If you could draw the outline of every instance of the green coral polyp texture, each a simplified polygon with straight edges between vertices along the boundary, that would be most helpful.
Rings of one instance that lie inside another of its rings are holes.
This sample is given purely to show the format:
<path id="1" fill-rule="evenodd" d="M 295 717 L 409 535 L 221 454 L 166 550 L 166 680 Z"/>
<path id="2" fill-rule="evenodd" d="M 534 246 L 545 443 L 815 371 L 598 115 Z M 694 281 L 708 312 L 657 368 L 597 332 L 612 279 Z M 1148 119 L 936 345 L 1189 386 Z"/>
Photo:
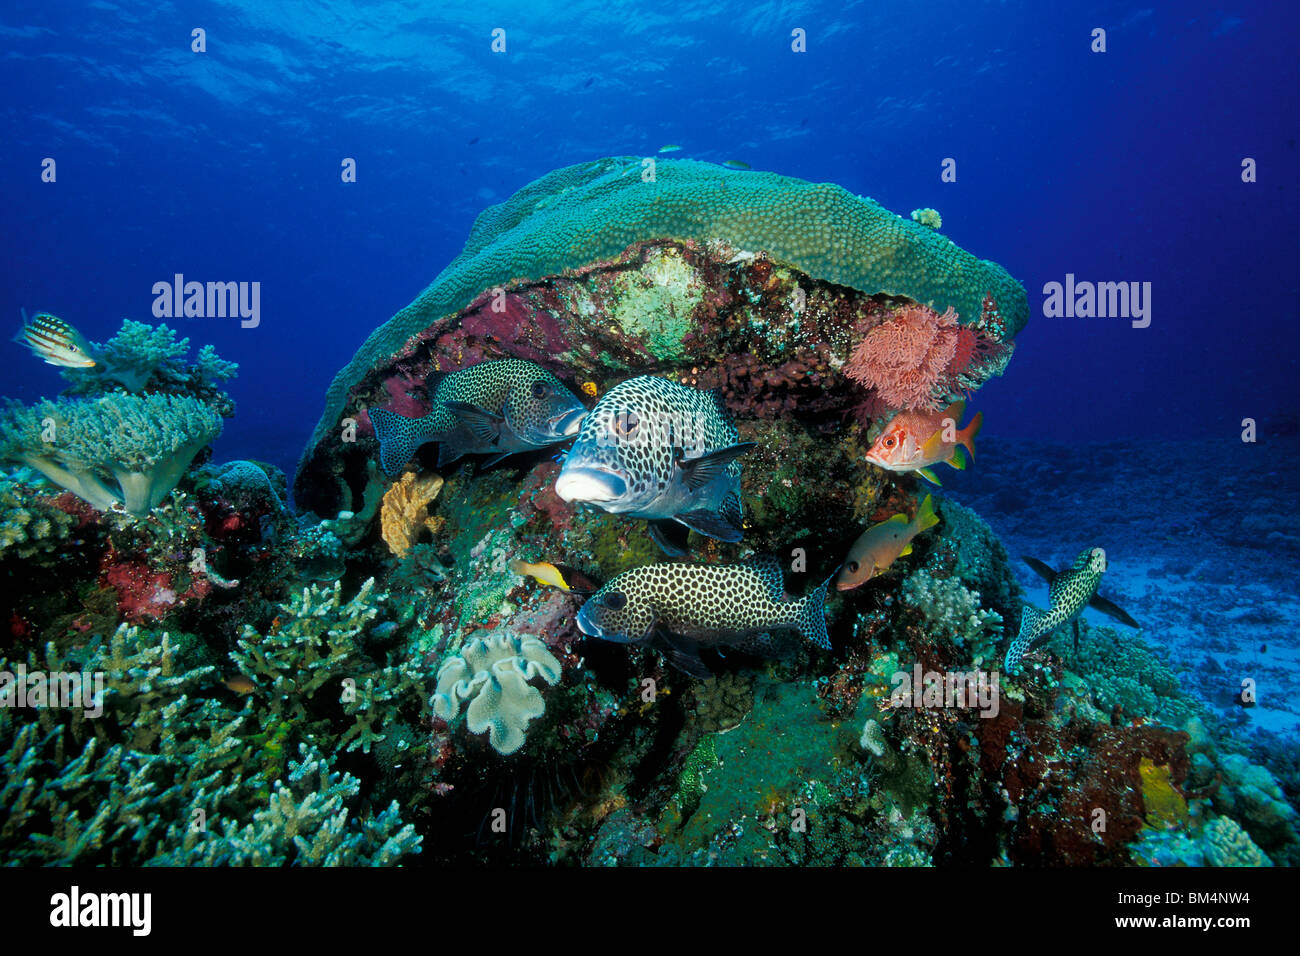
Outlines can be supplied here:
<path id="1" fill-rule="evenodd" d="M 443 318 L 463 308 L 483 291 L 521 281 L 533 281 L 618 255 L 635 242 L 652 239 L 721 240 L 739 250 L 762 251 L 817 280 L 844 285 L 864 293 L 907 297 L 942 312 L 951 305 L 967 323 L 980 317 L 985 294 L 996 300 L 1011 337 L 1028 321 L 1025 289 L 998 264 L 971 255 L 937 232 L 833 184 L 809 182 L 769 172 L 740 172 L 700 161 L 613 157 L 558 169 L 524 187 L 504 203 L 486 209 L 476 221 L 464 249 L 411 304 L 373 332 L 328 388 L 325 409 L 309 444 L 308 454 L 337 423 L 351 387 L 377 364 L 402 349 L 410 339 Z"/>
<path id="2" fill-rule="evenodd" d="M 222 429 L 221 418 L 211 406 L 193 397 L 157 394 L 135 395 L 112 393 L 93 401 L 71 400 L 45 401 L 30 409 L 14 403 L 0 413 L 0 458 L 23 463 L 103 512 L 120 504 L 133 514 L 142 516 L 161 503 L 174 488 L 199 451 L 218 436 Z"/>

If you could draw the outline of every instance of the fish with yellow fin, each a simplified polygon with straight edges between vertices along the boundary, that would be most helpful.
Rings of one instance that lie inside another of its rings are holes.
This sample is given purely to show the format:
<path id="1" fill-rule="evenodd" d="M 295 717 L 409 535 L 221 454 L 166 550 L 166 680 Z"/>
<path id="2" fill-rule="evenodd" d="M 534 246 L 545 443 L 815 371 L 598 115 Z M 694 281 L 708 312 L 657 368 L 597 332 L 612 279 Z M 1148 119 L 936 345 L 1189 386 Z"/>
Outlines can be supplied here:
<path id="1" fill-rule="evenodd" d="M 38 312 L 28 321 L 25 310 L 22 310 L 24 326 L 15 337 L 14 341 L 25 345 L 48 364 L 70 368 L 88 368 L 97 365 L 89 342 L 74 328 L 62 319 L 45 312 Z"/>
<path id="2" fill-rule="evenodd" d="M 516 558 L 507 563 L 511 572 L 524 577 L 531 577 L 543 586 L 556 588 L 566 592 L 578 594 L 590 594 L 598 588 L 586 575 L 576 569 L 563 565 L 557 565 L 545 562 L 532 563 Z"/>
<path id="3" fill-rule="evenodd" d="M 913 538 L 940 522 L 934 510 L 932 497 L 927 494 L 917 510 L 915 518 L 909 521 L 905 514 L 899 513 L 867 529 L 851 546 L 836 581 L 837 589 L 843 591 L 855 589 L 891 566 L 898 558 L 911 553 Z"/>
<path id="4" fill-rule="evenodd" d="M 901 411 L 890 421 L 866 455 L 868 462 L 893 472 L 916 472 L 936 486 L 941 484 L 931 467 L 944 462 L 959 470 L 964 470 L 967 463 L 964 447 L 973 461 L 975 453 L 974 439 L 982 426 L 982 412 L 975 415 L 964 429 L 956 430 L 965 410 L 965 400 L 960 400 L 939 412 Z"/>

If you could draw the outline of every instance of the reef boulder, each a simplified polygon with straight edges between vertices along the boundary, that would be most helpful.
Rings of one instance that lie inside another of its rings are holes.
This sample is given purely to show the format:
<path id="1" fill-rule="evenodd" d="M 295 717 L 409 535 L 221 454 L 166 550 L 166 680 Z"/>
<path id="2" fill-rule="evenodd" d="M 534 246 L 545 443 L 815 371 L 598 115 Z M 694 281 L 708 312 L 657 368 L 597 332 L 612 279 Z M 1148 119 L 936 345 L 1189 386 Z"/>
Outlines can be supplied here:
<path id="1" fill-rule="evenodd" d="M 939 233 L 832 184 L 814 184 L 772 173 L 740 171 L 696 161 L 616 157 L 555 170 L 479 216 L 463 251 L 415 301 L 373 332 L 328 389 L 325 409 L 301 460 L 294 488 L 299 505 L 326 515 L 359 509 L 374 445 L 366 409 L 381 405 L 412 415 L 423 407 L 426 375 L 504 356 L 530 358 L 593 393 L 634 374 L 657 374 L 702 388 L 721 387 L 737 419 L 771 420 L 782 415 L 830 426 L 869 396 L 840 372 L 857 342 L 908 304 L 955 311 L 963 325 L 980 322 L 1007 346 L 1028 320 L 1026 291 L 1000 265 L 972 256 Z"/>

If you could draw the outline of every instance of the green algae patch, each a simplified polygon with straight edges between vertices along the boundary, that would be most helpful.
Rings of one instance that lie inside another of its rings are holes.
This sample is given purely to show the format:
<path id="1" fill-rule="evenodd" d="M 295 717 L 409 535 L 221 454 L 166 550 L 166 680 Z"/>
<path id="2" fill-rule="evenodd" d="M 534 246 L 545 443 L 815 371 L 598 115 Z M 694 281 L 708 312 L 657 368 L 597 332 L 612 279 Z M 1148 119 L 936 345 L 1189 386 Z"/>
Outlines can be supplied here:
<path id="1" fill-rule="evenodd" d="M 659 249 L 649 254 L 642 269 L 620 273 L 613 285 L 615 299 L 610 318 L 628 335 L 641 339 L 647 351 L 657 359 L 668 361 L 680 359 L 686 353 L 682 339 L 692 328 L 691 316 L 704 297 L 704 291 L 694 268 L 671 249 Z"/>
<path id="2" fill-rule="evenodd" d="M 806 683 L 769 683 L 761 680 L 756 688 L 754 708 L 742 723 L 730 732 L 708 735 L 687 761 L 678 785 L 684 804 L 699 799 L 695 811 L 688 816 L 676 837 L 685 853 L 709 844 L 719 830 L 747 817 L 753 827 L 761 817 L 776 817 L 787 829 L 800 809 L 807 815 L 816 808 L 819 793 L 828 806 L 832 801 L 830 786 L 839 773 L 855 737 L 854 727 L 830 720 L 823 711 L 815 690 Z"/>

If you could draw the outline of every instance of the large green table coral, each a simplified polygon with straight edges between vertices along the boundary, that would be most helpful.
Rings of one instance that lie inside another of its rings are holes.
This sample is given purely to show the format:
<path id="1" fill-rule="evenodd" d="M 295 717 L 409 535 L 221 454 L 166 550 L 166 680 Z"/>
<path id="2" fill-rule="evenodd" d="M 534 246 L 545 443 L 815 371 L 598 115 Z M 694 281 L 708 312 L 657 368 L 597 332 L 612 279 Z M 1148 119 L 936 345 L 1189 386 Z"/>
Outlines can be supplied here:
<path id="1" fill-rule="evenodd" d="M 351 390 L 372 368 L 402 350 L 439 320 L 466 307 L 482 292 L 518 281 L 532 281 L 620 255 L 632 243 L 654 239 L 721 241 L 737 250 L 760 251 L 816 280 L 841 285 L 866 293 L 906 297 L 941 311 L 953 306 L 965 322 L 979 318 L 984 295 L 995 298 L 1011 337 L 1027 323 L 1026 292 L 1000 265 L 971 255 L 934 230 L 897 215 L 834 184 L 816 184 L 768 172 L 742 172 L 699 161 L 657 159 L 652 167 L 640 157 L 613 157 L 558 169 L 521 189 L 506 202 L 486 209 L 478 218 L 463 250 L 410 305 L 375 330 L 331 383 L 323 412 L 304 454 L 304 464 L 316 446 L 339 425 Z"/>

